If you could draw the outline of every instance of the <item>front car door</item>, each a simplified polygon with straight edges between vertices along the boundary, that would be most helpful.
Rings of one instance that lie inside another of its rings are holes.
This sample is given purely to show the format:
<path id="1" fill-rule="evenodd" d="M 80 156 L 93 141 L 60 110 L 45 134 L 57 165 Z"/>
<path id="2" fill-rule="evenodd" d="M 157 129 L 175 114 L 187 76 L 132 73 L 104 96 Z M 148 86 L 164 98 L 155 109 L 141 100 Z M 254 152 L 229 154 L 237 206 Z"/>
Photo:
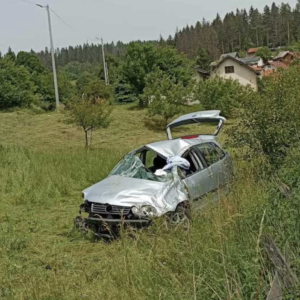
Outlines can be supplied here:
<path id="1" fill-rule="evenodd" d="M 211 179 L 211 174 L 208 169 L 199 156 L 196 149 L 192 148 L 182 156 L 190 162 L 191 166 L 190 172 L 186 174 L 184 181 L 189 191 L 190 196 L 191 200 L 195 200 L 201 197 L 211 191 L 214 186 Z"/>

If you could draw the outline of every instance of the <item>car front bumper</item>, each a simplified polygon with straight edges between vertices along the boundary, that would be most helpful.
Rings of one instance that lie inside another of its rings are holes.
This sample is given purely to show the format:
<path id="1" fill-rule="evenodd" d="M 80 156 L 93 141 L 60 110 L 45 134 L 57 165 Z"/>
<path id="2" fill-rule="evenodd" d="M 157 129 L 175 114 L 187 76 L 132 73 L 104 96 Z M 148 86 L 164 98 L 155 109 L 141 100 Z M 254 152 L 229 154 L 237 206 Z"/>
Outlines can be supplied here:
<path id="1" fill-rule="evenodd" d="M 123 225 L 130 226 L 138 228 L 141 228 L 149 226 L 151 224 L 151 220 L 145 219 L 127 220 L 129 219 L 107 219 L 101 218 L 103 219 L 98 218 L 88 217 L 89 218 L 85 218 L 84 220 L 87 225 L 92 225 L 109 226 L 107 227 L 115 226 L 119 226 Z"/>

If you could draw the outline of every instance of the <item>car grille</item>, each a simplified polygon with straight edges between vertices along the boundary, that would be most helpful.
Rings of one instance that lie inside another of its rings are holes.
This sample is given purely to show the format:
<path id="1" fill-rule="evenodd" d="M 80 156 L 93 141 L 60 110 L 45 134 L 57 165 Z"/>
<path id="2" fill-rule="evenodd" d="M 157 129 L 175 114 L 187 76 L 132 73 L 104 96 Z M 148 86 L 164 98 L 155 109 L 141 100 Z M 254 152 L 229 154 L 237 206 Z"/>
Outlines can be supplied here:
<path id="1" fill-rule="evenodd" d="M 131 209 L 130 207 L 117 206 L 105 204 L 98 204 L 92 203 L 91 208 L 91 212 L 93 213 L 103 215 L 101 214 L 110 215 L 117 215 L 124 216 L 129 214 Z"/>

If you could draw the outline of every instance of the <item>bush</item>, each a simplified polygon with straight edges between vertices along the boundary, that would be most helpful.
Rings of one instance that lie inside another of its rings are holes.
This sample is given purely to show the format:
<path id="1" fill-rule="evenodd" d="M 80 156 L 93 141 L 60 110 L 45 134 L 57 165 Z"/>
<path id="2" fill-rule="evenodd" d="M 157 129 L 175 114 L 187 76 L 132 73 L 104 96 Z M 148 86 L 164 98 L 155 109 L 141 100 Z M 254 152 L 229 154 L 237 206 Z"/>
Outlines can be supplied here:
<path id="1" fill-rule="evenodd" d="M 275 168 L 279 167 L 283 163 L 287 152 L 294 144 L 300 140 L 300 134 L 299 130 L 300 122 L 300 95 L 299 91 L 300 87 L 300 66 L 297 65 L 287 70 L 281 70 L 268 77 L 263 79 L 262 90 L 260 95 L 255 93 L 243 100 L 243 107 L 240 111 L 239 116 L 239 122 L 229 132 L 231 146 L 238 148 L 242 148 L 246 146 L 249 150 L 249 159 L 261 155 L 265 156 L 271 165 Z"/>
<path id="2" fill-rule="evenodd" d="M 221 110 L 223 115 L 227 117 L 232 116 L 234 113 L 235 109 L 239 107 L 244 98 L 248 97 L 249 94 L 253 93 L 251 90 L 240 85 L 237 81 L 229 80 L 225 80 L 221 78 L 212 79 L 200 82 L 196 92 L 196 97 L 200 102 L 206 110 Z"/>

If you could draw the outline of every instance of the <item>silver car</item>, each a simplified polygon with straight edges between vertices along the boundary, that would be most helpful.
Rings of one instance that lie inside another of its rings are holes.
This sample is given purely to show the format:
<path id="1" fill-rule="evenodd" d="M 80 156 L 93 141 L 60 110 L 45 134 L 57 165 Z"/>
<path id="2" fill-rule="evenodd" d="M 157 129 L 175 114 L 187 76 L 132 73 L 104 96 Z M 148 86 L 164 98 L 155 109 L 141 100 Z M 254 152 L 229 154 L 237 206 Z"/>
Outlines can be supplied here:
<path id="1" fill-rule="evenodd" d="M 152 220 L 165 215 L 172 222 L 179 222 L 190 217 L 190 204 L 194 201 L 198 201 L 205 195 L 218 189 L 223 186 L 227 186 L 233 174 L 233 164 L 231 156 L 220 146 L 216 139 L 226 119 L 220 115 L 220 111 L 204 111 L 185 115 L 177 119 L 167 126 L 167 132 L 168 140 L 149 144 L 131 152 L 122 159 L 107 178 L 83 191 L 84 202 L 80 207 L 80 214 L 87 213 L 86 219 L 80 216 L 75 219 L 77 227 L 84 230 L 91 230 L 100 237 L 107 237 L 117 233 L 121 224 L 125 226 L 142 227 L 148 226 Z M 208 122 L 217 122 L 217 129 L 214 134 L 209 135 L 199 134 L 173 139 L 172 136 L 174 129 L 180 126 L 194 124 L 202 124 Z M 180 163 L 185 162 L 185 167 Z"/>

